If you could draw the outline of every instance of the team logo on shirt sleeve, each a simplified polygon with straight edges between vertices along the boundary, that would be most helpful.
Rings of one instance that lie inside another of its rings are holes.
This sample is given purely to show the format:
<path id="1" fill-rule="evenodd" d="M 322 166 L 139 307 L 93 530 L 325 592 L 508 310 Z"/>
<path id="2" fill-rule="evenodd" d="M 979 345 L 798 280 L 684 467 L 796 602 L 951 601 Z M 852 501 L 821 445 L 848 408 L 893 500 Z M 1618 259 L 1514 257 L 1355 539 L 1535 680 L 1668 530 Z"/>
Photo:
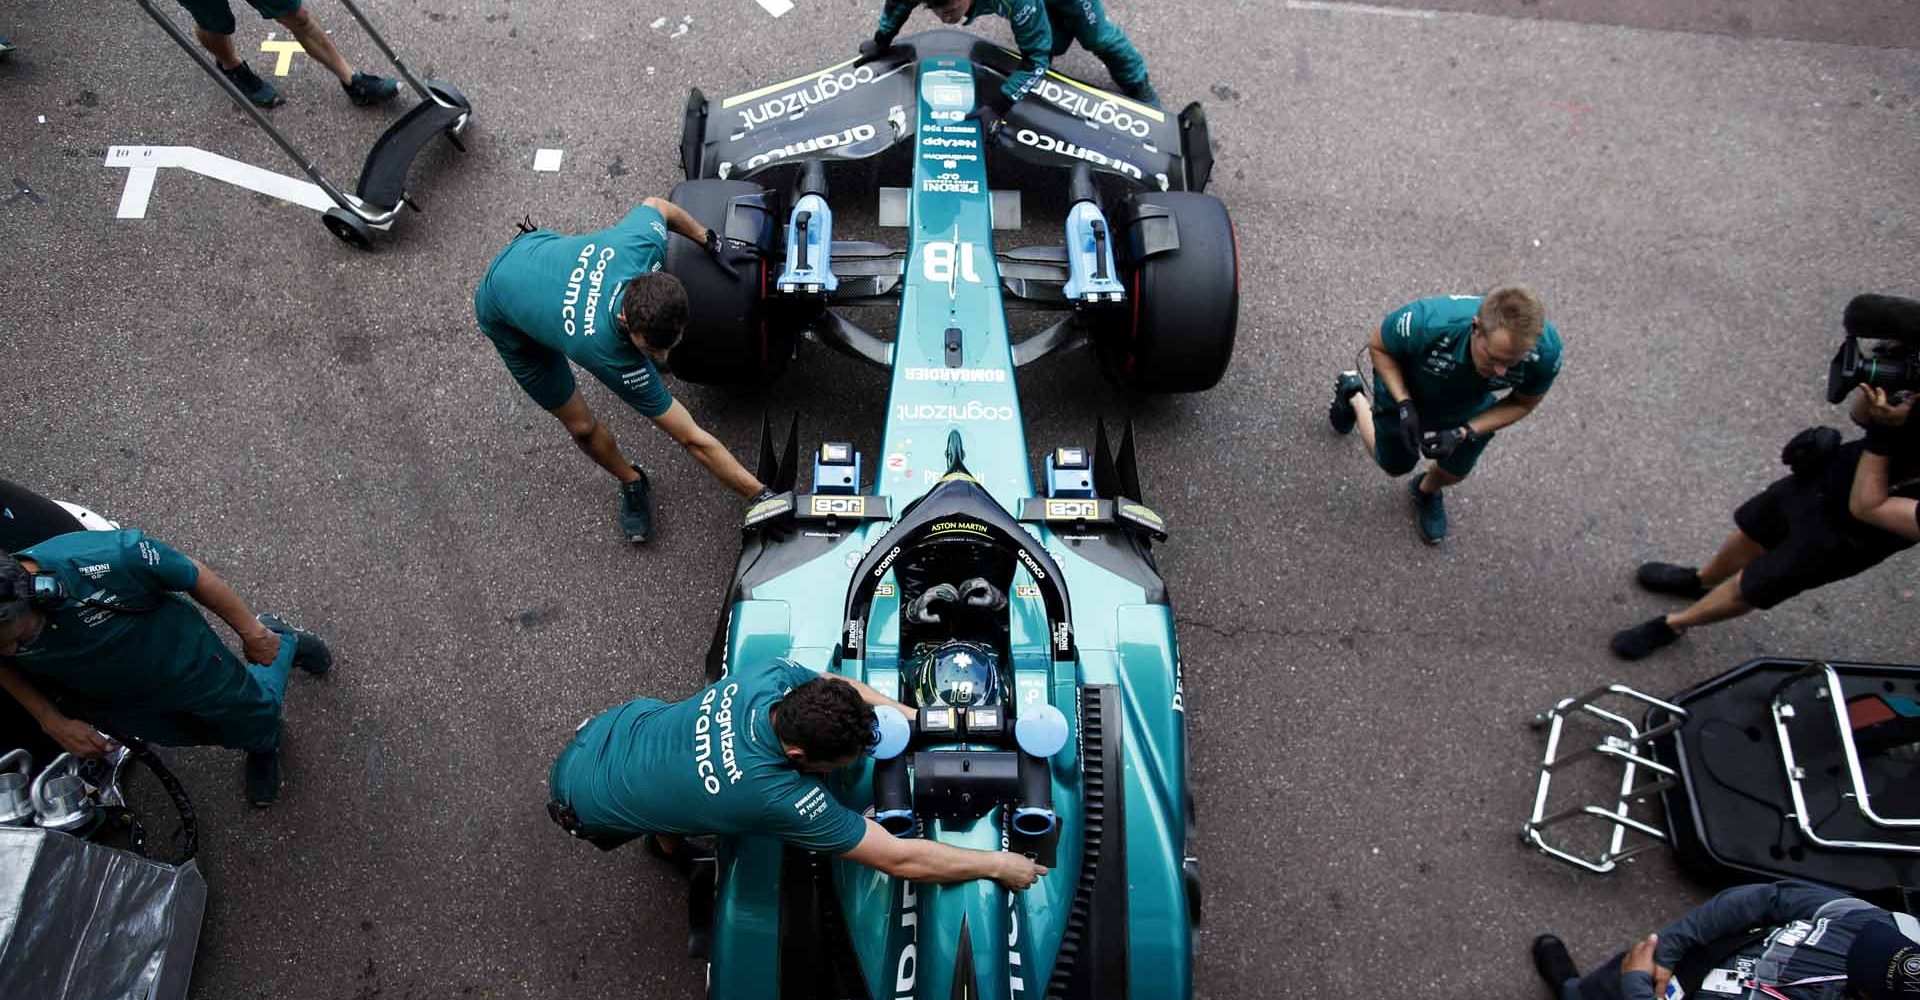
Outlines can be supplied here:
<path id="1" fill-rule="evenodd" d="M 830 802 L 822 786 L 815 784 L 794 802 L 793 807 L 803 820 L 814 820 L 824 814 Z"/>

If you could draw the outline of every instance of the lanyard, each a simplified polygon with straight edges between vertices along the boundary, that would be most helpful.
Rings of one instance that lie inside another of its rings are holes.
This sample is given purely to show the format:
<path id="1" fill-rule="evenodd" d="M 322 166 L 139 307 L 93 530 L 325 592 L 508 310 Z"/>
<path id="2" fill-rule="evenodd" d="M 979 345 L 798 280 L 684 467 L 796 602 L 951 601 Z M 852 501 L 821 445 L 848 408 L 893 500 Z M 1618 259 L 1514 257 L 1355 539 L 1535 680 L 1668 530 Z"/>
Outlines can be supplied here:
<path id="1" fill-rule="evenodd" d="M 1843 981 L 1847 979 L 1845 974 L 1802 978 L 1791 982 L 1775 984 L 1766 984 L 1755 978 L 1742 985 L 1749 989 L 1756 989 L 1776 1000 L 1792 1000 L 1780 990 L 1807 985 Z"/>

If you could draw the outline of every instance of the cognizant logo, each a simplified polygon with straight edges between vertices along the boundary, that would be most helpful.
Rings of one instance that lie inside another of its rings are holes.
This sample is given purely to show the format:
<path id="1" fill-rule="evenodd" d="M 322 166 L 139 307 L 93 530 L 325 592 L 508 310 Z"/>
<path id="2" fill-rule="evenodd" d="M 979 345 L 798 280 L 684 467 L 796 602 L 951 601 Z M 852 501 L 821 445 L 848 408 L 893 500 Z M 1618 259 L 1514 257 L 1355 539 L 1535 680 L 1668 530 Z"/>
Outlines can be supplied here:
<path id="1" fill-rule="evenodd" d="M 895 417 L 905 420 L 940 421 L 1010 421 L 1016 418 L 1012 407 L 989 404 L 976 400 L 971 400 L 963 404 L 936 403 L 896 404 Z"/>
<path id="2" fill-rule="evenodd" d="M 576 321 L 584 311 L 584 335 L 590 337 L 594 335 L 597 309 L 608 264 L 617 255 L 614 247 L 598 248 L 593 242 L 581 247 L 576 267 L 570 273 L 561 310 L 564 333 L 570 337 L 576 335 Z M 585 305 L 580 304 L 583 282 L 587 287 Z"/>

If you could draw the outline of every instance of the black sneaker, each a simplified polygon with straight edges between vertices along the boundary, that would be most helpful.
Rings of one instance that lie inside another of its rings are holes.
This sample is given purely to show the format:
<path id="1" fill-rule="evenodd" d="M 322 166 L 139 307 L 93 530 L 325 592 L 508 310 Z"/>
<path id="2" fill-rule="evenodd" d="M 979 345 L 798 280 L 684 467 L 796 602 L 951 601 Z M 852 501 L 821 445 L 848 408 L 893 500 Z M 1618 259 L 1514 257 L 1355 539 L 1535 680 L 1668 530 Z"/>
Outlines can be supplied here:
<path id="1" fill-rule="evenodd" d="M 221 69 L 222 74 L 254 105 L 264 108 L 278 107 L 285 101 L 275 88 L 252 71 L 245 61 L 234 67 Z"/>
<path id="2" fill-rule="evenodd" d="M 1610 641 L 1610 648 L 1617 657 L 1630 661 L 1640 660 L 1654 652 L 1677 641 L 1681 634 L 1666 623 L 1665 616 L 1660 616 L 1636 626 L 1616 632 Z"/>
<path id="3" fill-rule="evenodd" d="M 1356 395 L 1363 391 L 1364 385 L 1359 373 L 1352 370 L 1340 372 L 1336 380 L 1334 397 L 1328 412 L 1330 424 L 1337 434 L 1344 435 L 1351 433 L 1356 426 L 1357 418 L 1350 401 Z"/>
<path id="4" fill-rule="evenodd" d="M 1439 493 L 1427 494 L 1419 488 L 1425 473 L 1416 473 L 1410 483 L 1410 491 L 1416 511 L 1418 529 L 1423 541 L 1430 545 L 1438 544 L 1448 534 L 1448 523 L 1443 494 Z"/>
<path id="5" fill-rule="evenodd" d="M 1531 950 L 1535 967 L 1541 978 L 1552 991 L 1554 997 L 1558 1000 L 1565 983 L 1578 978 L 1579 974 L 1564 943 L 1556 935 L 1542 934 L 1534 939 Z"/>
<path id="6" fill-rule="evenodd" d="M 637 480 L 622 485 L 621 529 L 630 542 L 637 544 L 646 542 L 651 535 L 653 520 L 651 508 L 649 479 L 643 470 L 634 465 L 634 471 L 640 476 Z"/>
<path id="7" fill-rule="evenodd" d="M 364 106 L 391 101 L 398 93 L 398 84 L 395 79 L 356 71 L 351 78 L 351 82 L 342 84 L 343 89 L 354 105 Z"/>
<path id="8" fill-rule="evenodd" d="M 282 785 L 281 751 L 276 748 L 272 750 L 248 752 L 245 759 L 244 776 L 244 787 L 247 800 L 252 806 L 265 808 L 277 802 Z"/>
<path id="9" fill-rule="evenodd" d="M 1695 568 L 1660 562 L 1648 562 L 1641 565 L 1637 572 L 1637 581 L 1642 588 L 1653 592 L 1694 599 L 1702 598 L 1708 591 Z"/>
<path id="10" fill-rule="evenodd" d="M 291 625 L 279 616 L 270 613 L 258 616 L 261 624 L 277 634 L 293 636 L 297 640 L 292 662 L 296 667 L 316 677 L 327 675 L 331 665 L 330 650 L 324 641 L 314 633 Z"/>

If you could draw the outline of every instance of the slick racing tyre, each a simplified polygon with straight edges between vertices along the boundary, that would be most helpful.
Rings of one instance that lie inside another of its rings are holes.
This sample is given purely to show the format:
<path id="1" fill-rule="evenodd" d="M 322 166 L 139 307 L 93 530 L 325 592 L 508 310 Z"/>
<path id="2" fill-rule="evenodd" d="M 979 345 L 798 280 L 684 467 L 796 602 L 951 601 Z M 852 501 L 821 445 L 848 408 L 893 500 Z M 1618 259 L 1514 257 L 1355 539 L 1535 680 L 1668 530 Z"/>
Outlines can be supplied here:
<path id="1" fill-rule="evenodd" d="M 1211 388 L 1221 380 L 1231 359 L 1237 327 L 1239 276 L 1236 234 L 1224 203 L 1212 196 L 1193 192 L 1160 192 L 1139 195 L 1125 206 L 1120 244 L 1132 255 L 1122 266 L 1128 301 L 1100 324 L 1093 337 L 1101 365 L 1111 380 L 1126 390 L 1156 393 L 1194 392 Z"/>
<path id="2" fill-rule="evenodd" d="M 704 384 L 757 386 L 769 383 L 782 373 L 793 351 L 793 331 L 774 322 L 765 302 L 769 286 L 774 222 L 771 195 L 759 185 L 743 181 L 698 178 L 677 184 L 669 199 L 704 226 L 761 248 L 762 260 L 742 264 L 738 280 L 725 274 L 707 255 L 703 247 L 677 233 L 670 236 L 665 268 L 683 283 L 690 304 L 685 334 L 668 359 L 671 374 L 685 381 Z"/>

